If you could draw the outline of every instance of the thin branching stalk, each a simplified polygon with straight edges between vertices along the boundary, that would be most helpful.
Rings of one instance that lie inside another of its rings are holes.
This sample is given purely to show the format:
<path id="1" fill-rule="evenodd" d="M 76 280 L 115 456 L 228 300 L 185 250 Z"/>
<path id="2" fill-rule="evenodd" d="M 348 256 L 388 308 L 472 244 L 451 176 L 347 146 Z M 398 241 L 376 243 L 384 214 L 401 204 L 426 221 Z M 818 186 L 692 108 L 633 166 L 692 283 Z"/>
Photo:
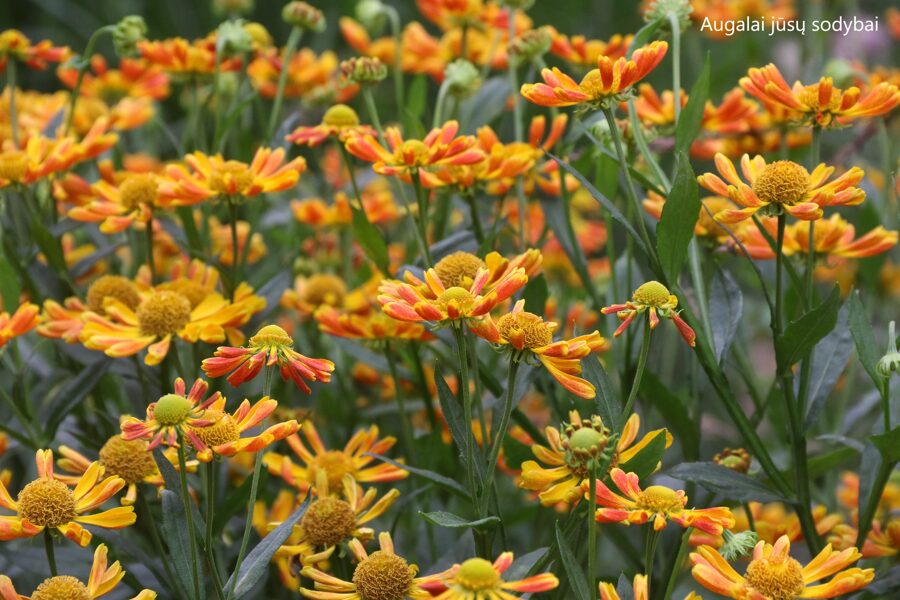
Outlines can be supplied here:
<path id="1" fill-rule="evenodd" d="M 63 131 L 63 135 L 68 135 L 71 129 L 74 118 L 77 100 L 79 95 L 84 76 L 90 64 L 90 60 L 94 51 L 94 47 L 101 36 L 114 31 L 116 27 L 115 25 L 107 25 L 96 30 L 90 37 L 78 64 L 76 81 L 70 95 L 68 111 L 65 127 Z"/>
<path id="2" fill-rule="evenodd" d="M 182 498 L 183 509 L 185 513 L 186 525 L 188 529 L 188 534 L 191 562 L 191 574 L 194 598 L 200 598 L 200 587 L 198 569 L 198 551 L 197 546 L 196 531 L 194 526 L 191 502 L 187 482 L 187 470 L 185 454 L 185 441 L 181 429 L 177 429 L 177 450 L 179 469 L 180 490 Z"/>
<path id="3" fill-rule="evenodd" d="M 687 527 L 681 537 L 679 544 L 678 550 L 671 564 L 663 599 L 670 600 L 680 573 L 683 564 L 687 554 L 691 547 L 689 541 L 693 528 Z"/>
<path id="4" fill-rule="evenodd" d="M 413 430 L 409 414 L 406 407 L 406 397 L 400 379 L 396 363 L 395 348 L 388 342 L 385 347 L 385 355 L 388 365 L 390 374 L 393 380 L 395 396 L 401 428 L 401 437 L 406 455 L 411 458 L 415 455 L 415 447 L 413 434 Z"/>
<path id="5" fill-rule="evenodd" d="M 271 144 L 273 136 L 275 132 L 282 106 L 289 68 L 291 60 L 302 38 L 303 30 L 298 27 L 293 27 L 289 35 L 284 54 L 281 71 L 280 70 L 273 106 L 271 111 L 265 139 Z"/>
<path id="6" fill-rule="evenodd" d="M 589 500 L 589 508 L 587 516 L 588 534 L 588 561 L 587 570 L 588 584 L 591 600 L 597 600 L 598 588 L 596 574 L 597 529 L 596 513 L 597 507 L 596 486 L 598 471 L 595 459 L 592 459 L 589 466 L 589 488 L 588 492 Z"/>
<path id="7" fill-rule="evenodd" d="M 648 314 L 644 324 L 642 344 L 636 370 L 631 389 L 623 410 L 622 424 L 626 421 L 630 415 L 636 398 L 638 394 L 650 349 L 651 331 L 650 323 Z"/>

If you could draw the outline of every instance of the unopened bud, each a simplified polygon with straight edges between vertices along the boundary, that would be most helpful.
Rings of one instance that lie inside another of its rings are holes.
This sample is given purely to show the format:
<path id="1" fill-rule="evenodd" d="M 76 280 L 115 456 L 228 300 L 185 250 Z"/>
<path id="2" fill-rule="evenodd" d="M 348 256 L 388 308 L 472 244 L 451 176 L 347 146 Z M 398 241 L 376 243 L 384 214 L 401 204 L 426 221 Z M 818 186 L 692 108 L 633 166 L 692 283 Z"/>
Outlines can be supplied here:
<path id="1" fill-rule="evenodd" d="M 477 68 L 471 63 L 464 59 L 457 59 L 448 65 L 445 70 L 445 82 L 448 86 L 449 92 L 455 96 L 462 98 L 467 97 L 477 91 L 481 84 L 480 74 Z"/>
<path id="2" fill-rule="evenodd" d="M 879 361 L 876 366 L 876 370 L 884 379 L 889 379 L 894 372 L 900 372 L 900 351 L 898 351 L 896 334 L 895 329 L 895 321 L 889 322 L 889 335 L 887 351 Z"/>
<path id="3" fill-rule="evenodd" d="M 374 84 L 384 80 L 387 76 L 387 67 L 376 57 L 356 57 L 341 62 L 340 67 L 343 77 L 348 81 L 361 84 Z"/>
<path id="4" fill-rule="evenodd" d="M 248 52 L 253 49 L 253 39 L 250 34 L 245 28 L 243 20 L 223 21 L 216 31 L 216 43 L 221 55 L 227 57 L 234 56 Z"/>
<path id="5" fill-rule="evenodd" d="M 721 453 L 717 453 L 713 458 L 713 462 L 722 466 L 740 473 L 747 474 L 751 465 L 751 458 L 748 452 L 742 448 L 733 449 L 729 448 L 725 448 Z"/>
<path id="6" fill-rule="evenodd" d="M 147 27 L 143 17 L 136 15 L 129 15 L 120 20 L 113 31 L 112 36 L 116 54 L 120 57 L 128 57 L 137 55 L 137 44 L 145 39 L 147 31 Z"/>
<path id="7" fill-rule="evenodd" d="M 752 531 L 748 531 L 740 532 L 735 534 L 728 530 L 724 530 L 723 535 L 725 543 L 719 552 L 728 561 L 733 561 L 749 555 L 758 541 L 758 535 Z"/>
<path id="8" fill-rule="evenodd" d="M 282 17 L 285 22 L 292 26 L 305 30 L 315 32 L 321 32 L 325 29 L 326 23 L 323 13 L 319 10 L 305 2 L 299 1 L 293 1 L 285 5 L 282 11 Z"/>
<path id="9" fill-rule="evenodd" d="M 379 30 L 384 26 L 384 22 L 387 14 L 387 8 L 381 0 L 362 0 L 357 4 L 355 13 L 358 20 L 364 27 L 370 30 Z"/>
<path id="10" fill-rule="evenodd" d="M 243 15 L 252 11 L 254 7 L 254 0 L 213 0 L 213 10 L 216 15 L 221 16 L 228 16 Z"/>
<path id="11" fill-rule="evenodd" d="M 669 16 L 670 14 L 675 16 L 682 32 L 690 26 L 691 22 L 690 16 L 693 10 L 689 0 L 653 0 L 648 7 L 644 14 L 644 18 L 646 22 L 650 22 L 660 20 L 664 28 L 668 27 L 670 23 Z"/>
<path id="12" fill-rule="evenodd" d="M 552 42 L 551 33 L 544 27 L 539 28 L 527 31 L 510 43 L 508 51 L 511 58 L 518 64 L 523 64 L 531 62 L 545 54 L 550 48 Z"/>

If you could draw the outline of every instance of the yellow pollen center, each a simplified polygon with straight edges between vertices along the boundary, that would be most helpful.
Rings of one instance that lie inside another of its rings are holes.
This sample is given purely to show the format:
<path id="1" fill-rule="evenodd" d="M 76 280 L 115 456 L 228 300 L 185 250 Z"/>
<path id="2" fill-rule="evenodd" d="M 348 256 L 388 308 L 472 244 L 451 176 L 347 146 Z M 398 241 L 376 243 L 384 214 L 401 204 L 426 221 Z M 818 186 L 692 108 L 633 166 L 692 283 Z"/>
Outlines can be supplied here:
<path id="1" fill-rule="evenodd" d="M 402 144 L 398 150 L 399 157 L 402 162 L 409 165 L 420 166 L 427 164 L 427 160 L 429 152 L 428 146 L 419 140 L 407 140 Z"/>
<path id="2" fill-rule="evenodd" d="M 226 162 L 214 171 L 209 179 L 209 188 L 220 194 L 233 195 L 241 195 L 249 189 L 253 182 L 254 177 L 246 165 L 238 161 L 231 161 Z"/>
<path id="3" fill-rule="evenodd" d="M 380 551 L 376 551 L 371 554 L 356 567 L 352 580 L 362 600 L 405 600 L 414 577 L 415 569 L 409 566 L 406 560 L 398 556 Z"/>
<path id="4" fill-rule="evenodd" d="M 171 291 L 157 291 L 143 301 L 138 307 L 136 313 L 140 330 L 143 335 L 152 335 L 160 337 L 175 334 L 190 322 L 192 308 L 189 299 L 179 293 Z"/>
<path id="5" fill-rule="evenodd" d="M 208 446 L 212 448 L 240 439 L 240 431 L 234 419 L 231 415 L 217 411 L 209 410 L 205 412 L 203 418 L 214 421 L 211 425 L 200 427 L 192 427 L 191 430 Z"/>
<path id="6" fill-rule="evenodd" d="M 186 397 L 176 394 L 166 394 L 159 399 L 154 407 L 153 414 L 154 419 L 163 426 L 175 426 L 183 423 L 190 413 L 193 407 L 190 401 Z"/>
<path id="7" fill-rule="evenodd" d="M 480 268 L 486 268 L 486 264 L 481 259 L 474 255 L 463 251 L 459 251 L 448 255 L 443 258 L 436 264 L 434 268 L 442 283 L 447 287 L 462 287 L 469 288 L 477 273 Z"/>
<path id="8" fill-rule="evenodd" d="M 501 584 L 501 578 L 490 562 L 481 558 L 472 558 L 463 562 L 454 577 L 456 584 L 461 587 L 466 591 L 476 592 L 490 590 L 497 590 Z"/>
<path id="9" fill-rule="evenodd" d="M 678 494 L 673 490 L 664 486 L 654 485 L 648 487 L 642 491 L 637 501 L 639 507 L 656 512 L 665 513 L 682 510 L 683 506 Z"/>
<path id="10" fill-rule="evenodd" d="M 540 316 L 527 312 L 509 313 L 500 317 L 497 322 L 498 329 L 502 337 L 507 340 L 517 335 L 524 335 L 524 346 L 529 349 L 549 345 L 552 341 L 552 330 L 543 320 Z"/>
<path id="11" fill-rule="evenodd" d="M 359 119 L 357 113 L 350 107 L 344 104 L 336 104 L 327 110 L 323 117 L 323 123 L 328 126 L 342 128 L 354 127 L 359 125 Z"/>
<path id="12" fill-rule="evenodd" d="M 643 284 L 634 291 L 632 298 L 634 302 L 648 306 L 659 307 L 665 304 L 669 301 L 670 293 L 666 287 L 657 281 L 651 281 Z"/>
<path id="13" fill-rule="evenodd" d="M 267 325 L 260 329 L 255 335 L 251 337 L 249 342 L 251 347 L 262 346 L 293 346 L 293 340 L 284 329 L 276 325 Z"/>
<path id="14" fill-rule="evenodd" d="M 119 193 L 121 204 L 131 210 L 137 209 L 141 205 L 151 205 L 156 201 L 158 186 L 155 176 L 151 174 L 136 174 L 127 178 L 119 187 Z"/>
<path id="15" fill-rule="evenodd" d="M 109 297 L 121 302 L 133 311 L 140 303 L 141 299 L 136 287 L 129 279 L 116 275 L 105 275 L 94 281 L 87 291 L 86 300 L 88 307 L 93 311 L 102 313 L 104 300 Z"/>
<path id="16" fill-rule="evenodd" d="M 18 495 L 18 508 L 19 516 L 33 524 L 39 526 L 54 528 L 65 524 L 71 521 L 76 517 L 74 496 L 68 486 L 63 482 L 53 479 L 38 479 L 25 486 Z"/>
<path id="17" fill-rule="evenodd" d="M 604 434 L 590 427 L 582 427 L 571 434 L 568 441 L 569 448 L 576 450 L 590 451 L 595 448 L 602 450 L 606 445 L 607 439 Z"/>
<path id="18" fill-rule="evenodd" d="M 791 557 L 785 557 L 783 561 L 778 562 L 763 558 L 754 560 L 747 566 L 746 579 L 753 589 L 773 600 L 792 600 L 799 597 L 805 587 L 800 563 Z"/>
<path id="19" fill-rule="evenodd" d="M 91 595 L 86 586 L 73 576 L 57 576 L 44 580 L 31 595 L 31 600 L 90 600 Z"/>
<path id="20" fill-rule="evenodd" d="M 349 457 L 340 451 L 335 450 L 331 450 L 314 457 L 310 464 L 310 481 L 316 481 L 318 477 L 318 472 L 324 472 L 328 480 L 329 488 L 334 489 L 340 489 L 344 475 L 349 474 L 354 475 L 356 471 Z"/>
<path id="21" fill-rule="evenodd" d="M 437 299 L 437 303 L 441 306 L 445 308 L 453 302 L 461 312 L 464 312 L 474 304 L 475 298 L 469 291 L 461 287 L 450 287 L 443 292 Z"/>
<path id="22" fill-rule="evenodd" d="M 757 177 L 752 185 L 752 191 L 765 203 L 793 205 L 803 200 L 810 186 L 810 174 L 803 166 L 791 161 L 776 161 L 767 165 Z"/>
<path id="23" fill-rule="evenodd" d="M 21 182 L 23 179 L 27 170 L 27 161 L 26 157 L 23 153 L 16 151 L 4 152 L 0 154 L 0 179 L 4 179 L 16 183 Z"/>
<path id="24" fill-rule="evenodd" d="M 125 440 L 119 435 L 114 435 L 101 448 L 99 452 L 99 462 L 104 468 L 107 475 L 115 475 L 120 477 L 128 484 L 136 484 L 156 471 L 156 467 L 153 456 L 149 450 L 148 443 L 143 440 Z"/>
<path id="25" fill-rule="evenodd" d="M 353 510 L 346 501 L 330 497 L 324 497 L 310 504 L 300 523 L 306 538 L 315 547 L 327 547 L 336 545 L 351 535 L 356 525 L 356 516 Z"/>
<path id="26" fill-rule="evenodd" d="M 191 279 L 181 278 L 176 280 L 162 283 L 155 287 L 159 291 L 169 291 L 176 292 L 189 300 L 192 309 L 199 305 L 205 299 L 210 295 L 211 290 Z"/>
<path id="27" fill-rule="evenodd" d="M 319 274 L 311 277 L 307 280 L 303 298 L 305 302 L 316 307 L 323 305 L 335 306 L 339 306 L 343 301 L 347 291 L 346 285 L 342 279 L 332 274 Z"/>

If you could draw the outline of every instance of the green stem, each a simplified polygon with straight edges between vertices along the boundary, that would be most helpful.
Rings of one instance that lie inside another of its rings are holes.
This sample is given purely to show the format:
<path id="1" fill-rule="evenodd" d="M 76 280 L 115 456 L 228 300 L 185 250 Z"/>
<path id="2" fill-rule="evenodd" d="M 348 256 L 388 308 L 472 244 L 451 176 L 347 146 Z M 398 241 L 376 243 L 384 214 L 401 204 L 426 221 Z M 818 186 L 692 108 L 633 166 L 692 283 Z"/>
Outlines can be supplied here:
<path id="1" fill-rule="evenodd" d="M 565 184 L 565 175 L 561 174 L 561 196 L 563 204 L 564 220 L 567 236 L 569 237 L 573 253 L 572 259 L 573 266 L 593 304 L 598 313 L 604 305 L 598 295 L 593 282 L 590 278 L 590 274 L 581 245 L 576 234 L 572 220 L 571 196 Z M 615 259 L 611 258 L 611 265 L 615 265 Z M 612 245 L 612 236 L 609 236 L 609 244 Z M 525 227 L 521 222 L 519 227 Z M 612 267 L 611 272 L 616 271 Z"/>
<path id="2" fill-rule="evenodd" d="M 384 146 L 385 142 L 384 137 L 384 132 L 378 113 L 377 107 L 371 92 L 371 88 L 367 85 L 363 85 L 361 91 L 371 121 L 378 133 L 379 140 Z"/>
<path id="3" fill-rule="evenodd" d="M 413 431 L 409 415 L 407 411 L 405 402 L 406 398 L 401 383 L 398 372 L 394 350 L 389 341 L 385 348 L 385 354 L 389 369 L 389 371 L 394 383 L 395 396 L 401 424 L 401 437 L 408 460 L 412 460 L 415 455 L 415 449 Z"/>
<path id="4" fill-rule="evenodd" d="M 166 553 L 151 509 L 145 498 L 143 491 L 139 489 L 137 499 L 137 512 L 142 522 L 146 523 L 146 528 L 149 529 L 151 540 L 154 550 L 158 556 L 163 557 Z M 167 579 L 172 585 L 178 596 L 182 597 L 183 592 L 181 588 L 177 583 L 177 580 L 171 564 L 166 560 L 161 560 Z"/>
<path id="5" fill-rule="evenodd" d="M 624 423 L 630 415 L 636 398 L 638 394 L 643 374 L 649 353 L 651 332 L 649 314 L 645 321 L 642 344 L 636 371 L 630 392 L 624 408 L 622 422 Z"/>
<path id="6" fill-rule="evenodd" d="M 597 471 L 597 466 L 592 460 L 589 469 L 589 509 L 587 517 L 588 521 L 588 567 L 587 572 L 589 592 L 591 600 L 597 600 L 598 588 L 596 573 L 597 527 L 596 515 L 597 505 L 596 491 Z"/>
<path id="7" fill-rule="evenodd" d="M 278 121 L 282 106 L 290 62 L 302 38 L 303 30 L 297 27 L 293 27 L 287 41 L 281 69 L 277 85 L 275 97 L 266 132 L 266 139 L 271 143 Z"/>
<path id="8" fill-rule="evenodd" d="M 681 88 L 680 65 L 680 47 L 681 29 L 678 17 L 674 12 L 669 12 L 667 15 L 672 31 L 672 57 L 673 61 L 672 66 L 675 121 L 677 125 L 681 110 Z"/>
<path id="9" fill-rule="evenodd" d="M 78 67 L 76 82 L 70 94 L 69 110 L 63 135 L 68 135 L 72 125 L 74 117 L 76 105 L 78 97 L 85 73 L 90 64 L 90 60 L 94 47 L 100 36 L 108 32 L 114 32 L 116 25 L 107 25 L 96 30 L 90 37 L 83 53 L 81 57 L 81 61 Z"/>
<path id="10" fill-rule="evenodd" d="M 477 200 L 473 190 L 468 189 L 464 191 L 462 195 L 469 207 L 473 233 L 479 246 L 484 242 L 485 236 L 477 205 Z"/>
<path id="11" fill-rule="evenodd" d="M 396 106 L 400 107 L 404 107 L 404 92 L 402 62 L 402 52 L 398 51 L 402 46 L 402 34 L 400 17 L 396 9 L 390 6 L 384 5 L 384 8 L 389 20 L 392 35 L 395 41 L 395 46 L 398 50 L 394 54 L 393 77 L 395 92 Z"/>
<path id="12" fill-rule="evenodd" d="M 151 280 L 152 285 L 156 283 L 156 276 L 155 259 L 153 251 L 154 244 L 153 235 L 153 219 L 152 216 L 145 225 L 145 233 L 147 256 L 147 265 L 150 272 Z"/>
<path id="13" fill-rule="evenodd" d="M 201 596 L 198 571 L 198 557 L 196 534 L 193 521 L 193 516 L 191 502 L 187 482 L 187 470 L 185 454 L 185 443 L 183 434 L 181 430 L 177 428 L 177 452 L 179 464 L 179 470 L 180 488 L 188 532 L 191 561 L 191 572 L 194 598 L 198 600 Z"/>
<path id="14" fill-rule="evenodd" d="M 57 566 L 55 556 L 54 542 L 50 528 L 44 528 L 44 543 L 47 560 L 50 571 L 52 577 L 56 577 L 58 574 Z"/>
<path id="15" fill-rule="evenodd" d="M 7 86 L 10 90 L 9 97 L 10 105 L 9 112 L 11 132 L 11 136 L 15 148 L 19 148 L 17 113 L 16 100 L 17 76 L 17 59 L 13 57 L 9 57 L 7 64 Z"/>
<path id="16" fill-rule="evenodd" d="M 422 250 L 426 268 L 430 268 L 434 263 L 427 240 L 427 221 L 428 219 L 427 192 L 422 185 L 418 169 L 414 169 L 411 173 L 411 177 L 416 196 L 418 208 L 418 218 L 416 219 L 420 248 Z"/>
<path id="17" fill-rule="evenodd" d="M 664 600 L 670 600 L 672 594 L 679 575 L 681 571 L 681 567 L 690 548 L 689 540 L 691 535 L 692 527 L 687 527 L 681 537 L 678 550 L 671 567 L 664 595 Z"/>
<path id="18" fill-rule="evenodd" d="M 865 505 L 860 515 L 859 520 L 858 533 L 855 545 L 861 549 L 870 531 L 872 522 L 875 516 L 884 489 L 888 481 L 896 463 L 887 461 L 882 457 L 880 457 L 880 464 L 874 481 Z"/>
<path id="19" fill-rule="evenodd" d="M 475 439 L 471 428 L 472 420 L 472 400 L 469 388 L 469 374 L 467 350 L 467 343 L 464 326 L 461 322 L 454 322 L 452 326 L 457 347 L 459 366 L 459 385 L 463 408 L 466 433 L 465 447 L 464 449 L 466 460 L 465 468 L 471 503 L 476 510 L 479 508 L 479 496 L 476 481 L 475 450 Z M 480 534 L 473 529 L 476 545 L 480 545 Z M 484 559 L 489 557 L 484 556 L 485 548 L 477 548 Z"/>
<path id="20" fill-rule="evenodd" d="M 707 297 L 705 281 L 702 267 L 700 250 L 698 240 L 695 236 L 689 244 L 688 252 L 689 268 L 702 323 L 705 334 L 709 340 L 713 339 L 712 327 L 709 314 L 709 302 Z"/>
<path id="21" fill-rule="evenodd" d="M 435 104 L 435 110 L 432 125 L 433 128 L 439 128 L 443 121 L 444 107 L 446 100 L 446 95 L 449 89 L 449 81 L 445 79 L 441 84 L 439 88 L 437 98 Z"/>
<path id="22" fill-rule="evenodd" d="M 230 227 L 232 246 L 232 259 L 230 289 L 230 298 L 233 302 L 235 293 L 238 286 L 238 279 L 240 271 L 240 257 L 238 239 L 238 213 L 237 206 L 230 196 L 227 200 L 230 222 Z"/>
<path id="23" fill-rule="evenodd" d="M 515 399 L 516 379 L 520 363 L 514 353 L 511 357 L 508 372 L 505 400 L 501 417 L 497 430 L 494 434 L 494 438 L 491 448 L 487 464 L 487 468 L 485 481 L 492 482 L 503 441 L 506 435 L 509 425 Z M 486 500 L 482 499 L 482 503 L 487 504 Z"/>
<path id="24" fill-rule="evenodd" d="M 634 98 L 628 100 L 628 109 L 630 122 L 632 126 L 633 138 L 641 154 L 653 171 L 662 187 L 668 192 L 671 187 L 671 182 L 658 162 L 651 152 L 643 134 L 643 130 L 634 105 Z"/>
<path id="25" fill-rule="evenodd" d="M 224 587 L 216 558 L 217 554 L 213 544 L 213 527 L 215 515 L 216 476 L 217 470 L 215 462 L 206 463 L 205 469 L 206 473 L 206 506 L 207 510 L 206 517 L 205 553 L 209 569 L 213 576 L 215 583 L 214 588 L 217 596 L 220 600 L 224 600 Z"/>
<path id="26" fill-rule="evenodd" d="M 652 523 L 646 524 L 647 532 L 645 544 L 645 549 L 644 566 L 648 584 L 649 586 L 652 581 L 652 573 L 655 560 L 655 556 L 660 535 L 654 528 Z"/>

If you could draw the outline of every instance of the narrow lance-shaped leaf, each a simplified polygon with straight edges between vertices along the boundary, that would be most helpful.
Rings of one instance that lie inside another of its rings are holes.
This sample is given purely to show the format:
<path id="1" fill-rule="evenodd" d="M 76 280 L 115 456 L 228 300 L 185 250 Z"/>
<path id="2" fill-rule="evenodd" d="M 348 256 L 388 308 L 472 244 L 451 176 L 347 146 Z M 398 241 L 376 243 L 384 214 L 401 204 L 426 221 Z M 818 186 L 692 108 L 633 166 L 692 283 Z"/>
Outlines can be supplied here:
<path id="1" fill-rule="evenodd" d="M 874 333 L 870 324 L 860 297 L 859 291 L 853 291 L 848 298 L 849 313 L 848 322 L 860 362 L 867 373 L 878 388 L 882 385 L 882 379 L 875 368 L 879 359 Z"/>
<path id="2" fill-rule="evenodd" d="M 676 129 L 676 153 L 686 153 L 700 132 L 705 105 L 709 96 L 710 80 L 710 56 L 708 52 L 703 67 L 697 80 L 691 89 L 687 103 L 680 113 Z M 676 91 L 676 95 L 680 92 Z"/>
<path id="3" fill-rule="evenodd" d="M 660 220 L 657 226 L 657 247 L 660 264 L 665 275 L 669 281 L 675 283 L 687 257 L 688 246 L 693 236 L 694 228 L 698 219 L 701 206 L 698 194 L 698 186 L 688 158 L 682 151 L 677 154 L 676 172 L 672 188 L 665 203 Z"/>
<path id="4" fill-rule="evenodd" d="M 813 308 L 796 320 L 789 323 L 784 332 L 776 341 L 775 347 L 778 366 L 780 372 L 786 372 L 797 362 L 809 353 L 835 326 L 840 305 L 840 296 L 839 287 L 835 285 L 830 295 L 819 305 Z"/>
<path id="5" fill-rule="evenodd" d="M 590 585 L 580 565 L 580 561 L 576 557 L 570 546 L 568 541 L 557 523 L 556 526 L 556 537 L 562 563 L 568 576 L 570 584 L 578 600 L 590 600 Z"/>
<path id="6" fill-rule="evenodd" d="M 459 516 L 449 512 L 444 511 L 428 512 L 420 512 L 418 513 L 428 522 L 441 527 L 456 529 L 475 529 L 481 531 L 489 530 L 494 528 L 500 523 L 500 519 L 495 516 L 491 516 L 475 520 L 467 520 Z"/>

